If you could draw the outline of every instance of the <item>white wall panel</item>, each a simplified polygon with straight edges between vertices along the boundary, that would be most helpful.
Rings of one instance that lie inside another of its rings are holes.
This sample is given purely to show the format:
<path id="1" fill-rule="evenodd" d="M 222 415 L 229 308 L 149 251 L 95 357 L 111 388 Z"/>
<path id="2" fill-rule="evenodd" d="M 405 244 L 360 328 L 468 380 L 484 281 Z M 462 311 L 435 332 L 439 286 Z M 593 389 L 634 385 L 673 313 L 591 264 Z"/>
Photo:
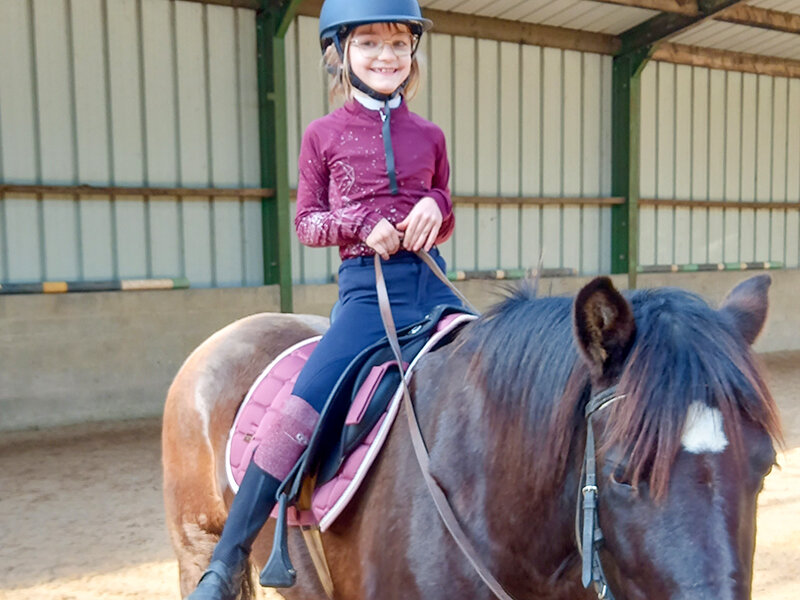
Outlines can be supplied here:
<path id="1" fill-rule="evenodd" d="M 179 184 L 185 187 L 209 187 L 211 174 L 209 162 L 208 100 L 206 93 L 204 10 L 202 5 L 190 3 L 176 3 L 175 7 L 178 102 L 178 130 Z M 214 281 L 211 213 L 209 199 L 204 197 L 189 197 L 180 201 L 181 219 L 182 250 L 185 273 L 190 282 L 200 281 L 209 282 Z"/>
<path id="2" fill-rule="evenodd" d="M 642 97 L 641 192 L 643 198 L 684 199 L 739 202 L 799 202 L 800 160 L 799 105 L 796 93 L 797 80 L 654 63 L 646 67 L 642 77 Z M 780 209 L 706 208 L 643 208 L 641 213 L 640 264 L 777 261 L 791 267 L 797 266 L 798 210 L 796 206 Z M 689 256 L 685 251 L 687 238 L 692 242 Z"/>
<path id="3" fill-rule="evenodd" d="M 726 74 L 726 94 L 725 115 L 726 125 L 725 168 L 725 189 L 724 200 L 737 200 L 741 198 L 742 117 L 742 74 L 730 72 Z M 723 262 L 734 262 L 739 260 L 740 250 L 740 240 L 739 231 L 741 211 L 737 209 L 724 209 Z"/>
<path id="4" fill-rule="evenodd" d="M 712 70 L 709 75 L 709 115 L 708 119 L 709 131 L 708 154 L 708 199 L 718 200 L 725 199 L 725 160 L 724 162 L 726 128 L 725 123 L 725 100 L 726 96 L 725 83 L 725 72 L 717 70 Z M 693 209 L 694 214 L 705 213 L 705 219 L 697 219 L 705 222 L 705 241 L 706 251 L 702 254 L 703 258 L 692 262 L 711 262 L 718 263 L 723 260 L 723 210 L 716 208 L 708 209 Z"/>
<path id="5" fill-rule="evenodd" d="M 111 184 L 121 186 L 137 186 L 143 183 L 145 175 L 144 156 L 142 82 L 142 63 L 140 55 L 140 12 L 137 0 L 118 0 L 110 11 L 106 0 L 109 74 L 110 79 L 111 145 Z M 141 197 L 127 195 L 114 197 L 112 209 L 114 220 L 112 229 L 115 241 L 112 251 L 115 259 L 114 277 L 147 277 L 147 245 L 145 205 Z"/>
<path id="6" fill-rule="evenodd" d="M 0 62 L 0 139 L 3 180 L 34 184 L 40 177 L 39 145 L 36 82 L 32 44 L 32 16 L 29 3 L 24 0 L 10 0 L 3 4 L 3 14 L 8 18 L 0 18 L 0 47 L 3 58 Z M 39 281 L 43 277 L 41 238 L 41 202 L 33 195 L 9 194 L 1 199 L 3 222 L 2 257 L 0 261 L 1 275 L 7 281 Z M 15 82 L 11 86 L 5 82 Z"/>
<path id="7" fill-rule="evenodd" d="M 789 82 L 787 141 L 787 162 L 786 171 L 787 179 L 786 184 L 787 202 L 800 202 L 800 80 L 794 79 Z M 792 210 L 787 214 L 786 223 L 786 264 L 790 267 L 800 267 L 800 211 Z"/>
<path id="8" fill-rule="evenodd" d="M 206 15 L 209 86 L 210 133 L 212 164 L 212 186 L 217 187 L 238 187 L 240 180 L 240 152 L 238 114 L 240 104 L 237 80 L 237 48 L 235 20 L 236 12 L 224 7 L 208 5 Z M 241 242 L 241 202 L 229 198 L 213 199 L 215 273 L 214 284 L 218 286 L 242 285 L 243 277 L 243 259 Z"/>
<path id="9" fill-rule="evenodd" d="M 580 159 L 583 165 L 579 195 L 600 197 L 607 193 L 602 187 L 603 159 L 608 160 L 608 154 L 604 152 L 602 123 L 607 120 L 603 110 L 603 74 L 601 65 L 603 59 L 599 54 L 582 54 L 582 80 L 583 84 L 581 121 L 582 125 L 582 155 Z M 581 247 L 579 270 L 583 273 L 599 273 L 601 269 L 601 254 L 610 254 L 605 248 L 601 246 L 601 208 L 592 206 L 581 207 L 581 221 L 579 243 Z"/>
<path id="10" fill-rule="evenodd" d="M 499 176 L 498 189 L 501 196 L 520 196 L 520 174 L 522 169 L 520 153 L 521 138 L 520 121 L 522 106 L 521 83 L 521 45 L 501 42 L 499 61 L 499 88 L 500 94 L 498 116 L 498 132 L 499 140 L 497 149 Z M 521 207 L 512 205 L 498 207 L 499 219 L 500 252 L 496 266 L 502 265 L 506 267 L 526 268 L 531 265 L 522 263 L 520 252 L 521 246 Z"/>
<path id="11" fill-rule="evenodd" d="M 755 186 L 756 200 L 766 202 L 771 201 L 772 189 L 771 169 L 773 146 L 773 88 L 774 78 L 766 76 L 758 76 L 757 90 L 756 135 L 756 182 Z M 756 259 L 768 260 L 770 244 L 770 210 L 757 210 L 755 217 L 754 243 Z"/>
<path id="12" fill-rule="evenodd" d="M 521 181 L 521 195 L 534 197 L 542 195 L 542 104 L 541 100 L 542 80 L 542 49 L 534 46 L 522 46 L 521 89 L 523 108 L 520 121 L 522 137 L 520 147 Z M 542 223 L 540 206 L 521 206 L 521 238 L 520 253 L 523 269 L 537 266 L 542 250 L 542 238 L 541 231 Z"/>
<path id="13" fill-rule="evenodd" d="M 145 177 L 148 185 L 159 186 L 175 186 L 178 182 L 177 114 L 174 79 L 175 74 L 172 20 L 174 5 L 158 0 L 141 0 L 141 31 L 143 62 Z M 147 269 L 147 277 L 166 277 L 170 273 L 180 272 L 181 262 L 181 250 L 177 233 L 179 220 L 178 203 L 173 197 L 164 196 L 145 199 L 146 229 L 149 250 Z"/>
<path id="14" fill-rule="evenodd" d="M 452 168 L 452 159 L 455 146 L 454 135 L 455 126 L 454 113 L 451 108 L 453 104 L 453 80 L 454 76 L 452 51 L 453 47 L 453 38 L 449 36 L 429 35 L 428 74 L 426 83 L 430 88 L 430 119 L 441 127 L 444 134 Z M 452 267 L 455 262 L 455 244 L 452 238 L 440 246 L 440 251 L 448 266 Z M 453 180 L 451 175 L 450 186 L 452 191 Z"/>
<path id="15" fill-rule="evenodd" d="M 72 184 L 76 179 L 74 103 L 73 99 L 71 30 L 64 0 L 56 0 L 47 4 L 35 3 L 33 11 L 34 48 L 41 160 L 41 177 L 54 183 Z M 44 278 L 49 279 L 79 279 L 78 218 L 76 200 L 70 196 L 49 196 L 42 199 L 42 234 L 44 242 Z"/>
<path id="16" fill-rule="evenodd" d="M 741 118 L 742 124 L 740 174 L 741 172 L 740 200 L 755 200 L 756 166 L 756 157 L 757 151 L 756 142 L 757 106 L 757 76 L 748 73 L 742 75 L 742 99 Z M 747 262 L 756 260 L 754 239 L 755 227 L 755 211 L 751 209 L 741 209 L 740 214 L 740 225 L 739 260 Z"/>
<path id="17" fill-rule="evenodd" d="M 239 134 L 241 146 L 239 161 L 240 173 L 240 185 L 246 187 L 261 187 L 260 157 L 259 110 L 256 45 L 256 26 L 252 11 L 244 9 L 236 9 L 237 24 L 238 55 L 237 59 L 239 94 Z M 262 285 L 264 281 L 264 263 L 262 239 L 262 213 L 261 202 L 256 199 L 242 202 L 243 233 L 242 242 L 244 261 L 244 285 Z"/>
<path id="18" fill-rule="evenodd" d="M 583 65 L 581 52 L 563 51 L 564 82 L 563 113 L 563 155 L 561 169 L 561 196 L 582 196 L 582 155 L 583 133 L 585 125 L 582 118 L 582 105 L 584 101 L 583 88 Z M 577 268 L 581 265 L 582 245 L 581 209 L 578 205 L 561 207 L 561 228 L 562 240 L 560 247 L 559 266 Z"/>
<path id="19" fill-rule="evenodd" d="M 601 86 L 603 90 L 601 101 L 601 141 L 600 160 L 601 168 L 600 177 L 601 185 L 600 189 L 603 196 L 610 196 L 612 192 L 611 177 L 612 134 L 611 130 L 612 124 L 610 116 L 612 111 L 612 93 L 611 89 L 612 73 L 612 58 L 604 55 L 601 59 L 602 72 L 601 77 Z M 610 250 L 612 243 L 611 237 L 612 225 L 611 221 L 612 211 L 610 207 L 599 209 L 601 222 L 600 255 L 600 262 L 599 273 L 607 273 L 611 271 L 611 262 L 612 258 Z"/>
<path id="20" fill-rule="evenodd" d="M 454 195 L 472 196 L 477 194 L 477 171 L 476 167 L 477 155 L 476 141 L 477 137 L 477 120 L 475 62 L 478 42 L 472 38 L 454 37 L 453 55 L 460 58 L 454 63 L 454 103 L 452 107 L 456 127 L 453 132 L 454 143 L 450 158 L 452 170 L 451 191 Z M 456 228 L 454 235 L 455 254 L 451 269 L 476 269 L 476 206 L 463 204 L 455 206 Z"/>
<path id="21" fill-rule="evenodd" d="M 560 196 L 562 184 L 563 146 L 563 103 L 564 95 L 563 50 L 544 47 L 542 51 L 542 150 L 542 196 Z M 556 268 L 560 266 L 562 254 L 561 247 L 563 230 L 562 211 L 559 207 L 545 205 L 542 209 L 542 240 L 543 264 L 545 268 Z"/>
<path id="22" fill-rule="evenodd" d="M 675 65 L 657 62 L 657 87 L 656 96 L 657 108 L 656 112 L 657 116 L 656 144 L 657 154 L 656 198 L 673 199 L 675 192 L 675 105 L 676 101 L 675 90 Z M 656 262 L 660 264 L 672 264 L 674 257 L 674 209 L 670 207 L 657 207 L 656 212 L 655 232 L 656 240 Z"/>
<path id="23" fill-rule="evenodd" d="M 691 93 L 677 95 L 675 105 L 675 194 L 677 198 L 690 199 L 692 194 L 692 163 L 693 159 L 692 118 L 692 107 L 693 97 Z M 674 234 L 677 240 L 690 240 L 692 235 L 691 210 L 678 207 L 673 211 Z M 675 74 L 675 84 L 680 89 L 692 90 L 692 68 L 681 65 L 676 67 Z M 674 243 L 673 248 L 673 262 L 684 264 L 690 262 L 690 254 L 691 244 L 683 243 Z"/>
<path id="24" fill-rule="evenodd" d="M 657 198 L 656 176 L 658 166 L 656 145 L 657 141 L 657 77 L 658 69 L 652 65 L 648 65 L 642 72 L 640 84 L 641 90 L 640 139 L 640 195 L 644 198 Z M 651 206 L 641 206 L 639 212 L 639 264 L 650 265 L 656 263 L 656 208 Z"/>
<path id="25" fill-rule="evenodd" d="M 5 183 L 116 186 L 253 187 L 260 184 L 255 15 L 253 11 L 162 0 L 11 0 L 0 3 L 0 54 L 0 172 Z M 215 200 L 206 198 L 145 197 L 121 194 L 113 197 L 44 194 L 40 197 L 6 194 L 0 207 L 0 280 L 15 282 L 50 279 L 87 280 L 140 277 L 188 277 L 193 286 L 260 284 L 263 280 L 260 201 Z"/>
<path id="26" fill-rule="evenodd" d="M 105 67 L 105 43 L 101 0 L 83 0 L 72 3 L 71 26 L 74 43 L 74 57 L 73 61 L 77 148 L 76 161 L 78 182 L 87 184 L 103 185 L 109 181 L 110 173 L 108 141 L 109 137 L 108 90 Z M 101 279 L 113 272 L 112 206 L 109 198 L 95 198 L 84 196 L 78 200 L 78 210 L 80 239 L 79 256 L 81 262 L 79 276 L 83 279 Z"/>
<path id="27" fill-rule="evenodd" d="M 15 183 L 116 185 L 120 186 L 247 187 L 260 185 L 255 19 L 253 11 L 167 0 L 4 0 L 0 5 L 0 178 Z M 610 194 L 611 57 L 436 34 L 427 36 L 420 50 L 429 56 L 421 92 L 411 108 L 440 125 L 446 136 L 452 169 L 451 190 L 455 196 L 605 196 Z M 257 200 L 120 196 L 115 198 L 6 195 L 0 207 L 0 281 L 187 276 L 194 286 L 261 284 L 263 274 L 261 203 Z M 641 191 L 644 198 L 778 202 L 800 202 L 800 91 L 798 81 L 651 62 L 642 75 Z M 610 209 L 587 206 L 457 205 L 457 233 L 441 249 L 451 269 L 513 269 L 534 266 L 543 250 L 545 267 L 569 267 L 586 274 L 606 271 L 610 265 Z M 796 267 L 800 261 L 798 209 L 641 208 L 640 219 L 640 264 L 774 260 Z M 319 59 L 317 19 L 300 16 L 288 31 L 286 61 L 289 92 L 289 162 L 295 166 L 302 132 L 309 122 L 330 110 Z M 339 262 L 336 248 L 308 249 L 293 241 L 293 272 L 297 282 L 329 282 Z M 296 169 L 290 169 L 290 185 L 296 187 Z"/>
<path id="28" fill-rule="evenodd" d="M 772 128 L 773 132 L 771 162 L 771 197 L 774 202 L 786 202 L 786 179 L 788 108 L 788 82 L 786 78 L 775 78 L 773 82 L 773 119 Z M 776 209 L 770 211 L 770 237 L 769 260 L 785 262 L 786 230 L 786 212 Z"/>
<path id="29" fill-rule="evenodd" d="M 500 77 L 503 67 L 499 62 L 499 42 L 480 39 L 477 43 L 477 75 L 475 79 L 479 83 L 476 93 L 477 98 L 476 109 L 477 129 L 476 152 L 477 194 L 490 196 L 497 194 L 499 185 L 500 100 L 499 96 L 503 93 L 500 83 Z M 499 207 L 491 205 L 478 205 L 476 209 L 476 221 L 477 239 L 473 243 L 476 250 L 475 265 L 477 269 L 496 269 L 499 265 L 500 234 L 499 229 Z"/>
<path id="30" fill-rule="evenodd" d="M 691 69 L 692 77 L 690 84 L 692 89 L 691 100 L 691 112 L 689 126 L 692 137 L 692 143 L 689 161 L 691 191 L 689 195 L 682 197 L 697 200 L 709 200 L 709 195 L 710 125 L 712 106 L 720 106 L 709 102 L 709 72 L 705 69 Z M 706 262 L 708 251 L 707 226 L 707 211 L 701 210 L 681 209 L 690 213 L 690 233 L 683 232 L 684 238 L 688 243 L 678 245 L 689 249 L 689 255 L 679 254 L 678 261 L 684 264 Z"/>

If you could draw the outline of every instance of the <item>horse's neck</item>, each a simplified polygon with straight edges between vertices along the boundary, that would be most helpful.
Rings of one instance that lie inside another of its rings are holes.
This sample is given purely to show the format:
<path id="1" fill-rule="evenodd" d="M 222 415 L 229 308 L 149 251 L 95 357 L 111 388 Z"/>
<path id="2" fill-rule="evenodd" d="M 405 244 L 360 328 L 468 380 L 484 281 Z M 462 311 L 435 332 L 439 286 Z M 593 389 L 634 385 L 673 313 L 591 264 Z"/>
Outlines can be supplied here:
<path id="1" fill-rule="evenodd" d="M 432 471 L 446 491 L 455 511 L 466 526 L 467 532 L 502 580 L 514 579 L 527 589 L 550 590 L 561 585 L 558 580 L 576 576 L 576 547 L 574 533 L 574 514 L 578 482 L 574 473 L 568 472 L 566 480 L 552 486 L 552 494 L 541 494 L 534 483 L 535 445 L 529 434 L 492 418 L 488 401 L 477 390 L 453 389 L 443 391 L 441 384 L 433 394 L 436 404 L 428 404 L 423 417 L 434 427 L 428 427 Z"/>

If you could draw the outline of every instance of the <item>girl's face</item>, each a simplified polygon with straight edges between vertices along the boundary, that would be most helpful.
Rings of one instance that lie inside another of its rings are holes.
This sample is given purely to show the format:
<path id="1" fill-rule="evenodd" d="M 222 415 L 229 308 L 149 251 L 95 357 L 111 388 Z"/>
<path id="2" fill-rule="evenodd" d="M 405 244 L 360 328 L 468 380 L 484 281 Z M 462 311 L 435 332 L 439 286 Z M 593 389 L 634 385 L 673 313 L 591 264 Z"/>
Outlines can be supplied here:
<path id="1" fill-rule="evenodd" d="M 348 59 L 352 72 L 371 89 L 383 94 L 392 94 L 408 77 L 411 70 L 412 58 L 411 53 L 414 41 L 407 25 L 383 23 L 376 23 L 359 26 L 351 34 L 348 47 Z"/>

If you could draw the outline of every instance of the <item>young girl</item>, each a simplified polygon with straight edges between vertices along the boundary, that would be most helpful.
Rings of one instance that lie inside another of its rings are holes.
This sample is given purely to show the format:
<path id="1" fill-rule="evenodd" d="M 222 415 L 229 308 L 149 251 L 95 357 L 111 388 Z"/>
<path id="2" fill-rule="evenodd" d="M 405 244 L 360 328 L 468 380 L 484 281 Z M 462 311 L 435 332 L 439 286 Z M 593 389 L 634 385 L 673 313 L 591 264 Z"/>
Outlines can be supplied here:
<path id="1" fill-rule="evenodd" d="M 274 402 L 263 421 L 269 432 L 266 442 L 257 449 L 241 483 L 209 566 L 189 600 L 232 600 L 237 596 L 250 548 L 275 503 L 276 490 L 303 452 L 321 410 L 341 372 L 358 353 L 384 336 L 375 287 L 374 253 L 380 255 L 395 324 L 401 327 L 422 319 L 437 304 L 461 305 L 458 299 L 413 252 L 427 249 L 444 271 L 445 265 L 434 245 L 448 238 L 455 226 L 448 186 L 449 168 L 442 130 L 408 110 L 406 102 L 418 86 L 420 75 L 416 54 L 421 35 L 433 24 L 422 16 L 417 0 L 325 0 L 320 17 L 320 35 L 324 63 L 331 76 L 331 94 L 344 96 L 345 106 L 308 125 L 300 149 L 296 228 L 300 241 L 309 246 L 338 245 L 342 262 L 339 271 L 339 309 L 329 330 L 321 339 L 296 382 L 291 398 L 277 406 Z"/>

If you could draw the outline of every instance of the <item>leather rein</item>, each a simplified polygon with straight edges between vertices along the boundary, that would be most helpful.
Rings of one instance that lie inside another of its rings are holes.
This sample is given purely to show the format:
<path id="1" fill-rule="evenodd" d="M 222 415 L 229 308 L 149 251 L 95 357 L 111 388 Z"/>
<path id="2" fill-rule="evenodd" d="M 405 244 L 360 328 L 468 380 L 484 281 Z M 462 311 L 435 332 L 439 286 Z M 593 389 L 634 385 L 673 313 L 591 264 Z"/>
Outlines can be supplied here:
<path id="1" fill-rule="evenodd" d="M 606 579 L 599 556 L 599 549 L 602 544 L 603 536 L 599 523 L 597 512 L 597 500 L 598 494 L 596 464 L 596 449 L 592 418 L 597 412 L 625 396 L 616 393 L 616 385 L 594 395 L 585 408 L 585 415 L 587 430 L 584 456 L 581 479 L 582 485 L 576 507 L 576 539 L 582 559 L 582 584 L 586 588 L 593 584 L 599 600 L 615 600 Z M 581 512 L 583 517 L 581 526 Z"/>
<path id="2" fill-rule="evenodd" d="M 382 269 L 380 256 L 376 254 L 374 260 L 376 279 L 376 288 L 381 316 L 388 340 L 400 370 L 403 393 L 403 402 L 414 452 L 426 485 L 444 525 L 477 574 L 499 600 L 515 600 L 492 575 L 458 522 L 444 491 L 431 474 L 429 454 L 416 416 L 409 389 Z M 577 535 L 578 547 L 582 557 L 582 582 L 585 588 L 594 583 L 599 600 L 614 600 L 606 581 L 597 551 L 603 538 L 597 518 L 597 498 L 595 445 L 591 418 L 598 410 L 621 398 L 613 387 L 594 396 L 587 405 L 585 413 L 587 424 L 587 439 L 581 479 L 583 483 L 576 510 L 576 535 L 583 511 L 583 536 Z M 424 249 L 416 253 L 422 261 L 426 263 L 435 275 L 456 294 L 466 307 L 475 313 L 480 314 L 466 298 L 447 278 L 438 265 Z"/>

